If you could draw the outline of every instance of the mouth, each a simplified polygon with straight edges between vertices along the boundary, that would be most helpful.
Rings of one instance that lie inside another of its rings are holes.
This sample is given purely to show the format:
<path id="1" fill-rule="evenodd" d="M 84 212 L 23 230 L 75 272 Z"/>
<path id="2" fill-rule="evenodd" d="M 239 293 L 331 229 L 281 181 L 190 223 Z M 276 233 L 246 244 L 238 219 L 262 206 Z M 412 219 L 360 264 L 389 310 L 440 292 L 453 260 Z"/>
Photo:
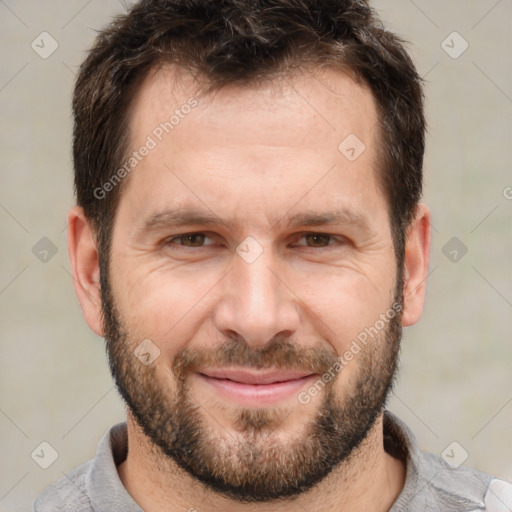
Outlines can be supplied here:
<path id="1" fill-rule="evenodd" d="M 253 372 L 237 369 L 225 369 L 215 370 L 206 369 L 197 373 L 200 380 L 212 390 L 223 397 L 242 405 L 260 405 L 277 403 L 298 394 L 302 388 L 316 379 L 318 375 L 301 371 L 281 370 L 276 370 L 264 372 Z"/>

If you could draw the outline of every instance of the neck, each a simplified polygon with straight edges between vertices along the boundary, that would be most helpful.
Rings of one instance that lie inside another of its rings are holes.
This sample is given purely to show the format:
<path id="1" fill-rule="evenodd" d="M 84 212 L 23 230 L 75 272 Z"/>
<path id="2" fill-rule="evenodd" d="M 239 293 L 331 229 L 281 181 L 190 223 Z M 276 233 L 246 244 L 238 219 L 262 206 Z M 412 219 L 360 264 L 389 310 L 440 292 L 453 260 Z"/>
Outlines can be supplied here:
<path id="1" fill-rule="evenodd" d="M 166 512 L 204 510 L 212 512 L 267 512 L 271 509 L 276 512 L 290 512 L 298 510 L 321 510 L 325 512 L 338 512 L 342 511 L 361 512 L 369 510 L 377 512 L 388 512 L 400 493 L 405 483 L 405 467 L 404 463 L 385 452 L 383 440 L 383 415 L 379 416 L 368 436 L 353 454 L 322 481 L 304 494 L 289 500 L 270 503 L 259 503 L 241 504 L 213 492 L 176 466 L 173 461 L 155 449 L 151 443 L 129 413 L 127 418 L 128 436 L 128 455 L 126 460 L 118 466 L 120 478 L 125 488 L 142 509 L 148 512 Z"/>

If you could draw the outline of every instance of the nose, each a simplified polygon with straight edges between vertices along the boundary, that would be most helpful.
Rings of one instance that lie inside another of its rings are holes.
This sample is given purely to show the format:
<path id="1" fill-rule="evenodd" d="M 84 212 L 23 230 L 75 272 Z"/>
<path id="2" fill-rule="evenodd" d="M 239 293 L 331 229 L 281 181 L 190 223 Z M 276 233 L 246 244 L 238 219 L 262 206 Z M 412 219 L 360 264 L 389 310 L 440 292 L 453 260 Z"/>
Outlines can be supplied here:
<path id="1" fill-rule="evenodd" d="M 298 329 L 300 319 L 298 298 L 289 287 L 283 267 L 274 257 L 270 248 L 264 248 L 263 252 L 256 260 L 249 263 L 235 253 L 233 260 L 233 268 L 223 281 L 222 294 L 214 313 L 214 322 L 216 327 L 225 337 L 242 339 L 254 348 L 263 347 L 278 335 L 289 337 Z"/>

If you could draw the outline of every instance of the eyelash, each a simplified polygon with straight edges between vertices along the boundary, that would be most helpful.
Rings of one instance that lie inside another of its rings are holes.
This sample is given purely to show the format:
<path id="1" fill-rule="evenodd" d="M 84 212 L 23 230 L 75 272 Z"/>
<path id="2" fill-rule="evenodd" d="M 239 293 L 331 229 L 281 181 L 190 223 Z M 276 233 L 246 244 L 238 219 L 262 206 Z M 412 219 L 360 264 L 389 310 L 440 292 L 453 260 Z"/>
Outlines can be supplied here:
<path id="1" fill-rule="evenodd" d="M 193 247 L 192 247 L 177 243 L 174 243 L 174 240 L 181 239 L 197 235 L 203 235 L 208 238 L 210 238 L 206 233 L 202 232 L 193 232 L 189 233 L 185 233 L 168 238 L 164 240 L 163 245 L 168 247 L 171 246 L 177 246 L 172 249 L 180 250 L 181 249 L 187 250 L 188 249 L 198 249 L 202 248 L 207 247 L 215 244 L 209 244 Z M 333 246 L 338 242 L 338 244 L 343 244 L 347 241 L 342 237 L 336 237 L 330 234 L 321 232 L 308 232 L 300 234 L 300 239 L 310 235 L 312 236 L 329 237 L 331 241 L 335 241 L 332 243 L 330 243 L 326 246 L 318 247 L 303 245 L 300 246 L 310 249 L 327 249 Z M 175 248 L 180 246 L 180 249 Z"/>

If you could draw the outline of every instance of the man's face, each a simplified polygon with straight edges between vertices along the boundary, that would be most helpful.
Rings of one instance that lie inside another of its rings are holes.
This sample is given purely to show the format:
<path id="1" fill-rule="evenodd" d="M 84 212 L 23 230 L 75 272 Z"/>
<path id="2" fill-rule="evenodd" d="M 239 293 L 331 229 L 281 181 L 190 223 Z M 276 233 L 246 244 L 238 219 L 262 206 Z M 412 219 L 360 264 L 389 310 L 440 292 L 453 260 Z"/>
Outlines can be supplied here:
<path id="1" fill-rule="evenodd" d="M 256 89 L 230 87 L 202 97 L 187 76 L 178 81 L 171 67 L 147 78 L 134 103 L 130 124 L 132 149 L 148 144 L 148 135 L 155 143 L 133 171 L 120 199 L 113 232 L 107 290 L 103 290 L 106 339 L 114 378 L 134 417 L 153 444 L 162 469 L 175 463 L 212 488 L 240 501 L 266 501 L 303 492 L 319 481 L 358 447 L 381 411 L 393 380 L 400 339 L 401 280 L 397 272 L 386 200 L 378 183 L 377 116 L 371 93 L 341 73 L 327 70 L 316 78 L 305 75 Z M 176 211 L 185 214 L 190 211 L 216 218 L 218 222 L 190 221 L 178 225 Z M 177 110 L 179 119 L 168 132 L 156 129 Z M 257 386 L 251 379 L 258 375 L 285 382 Z"/>

